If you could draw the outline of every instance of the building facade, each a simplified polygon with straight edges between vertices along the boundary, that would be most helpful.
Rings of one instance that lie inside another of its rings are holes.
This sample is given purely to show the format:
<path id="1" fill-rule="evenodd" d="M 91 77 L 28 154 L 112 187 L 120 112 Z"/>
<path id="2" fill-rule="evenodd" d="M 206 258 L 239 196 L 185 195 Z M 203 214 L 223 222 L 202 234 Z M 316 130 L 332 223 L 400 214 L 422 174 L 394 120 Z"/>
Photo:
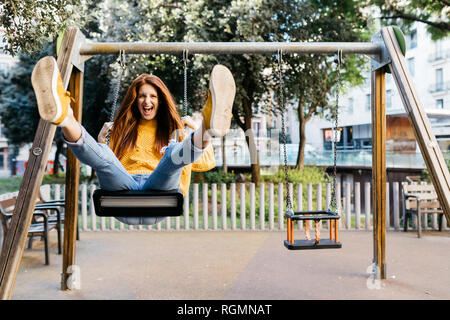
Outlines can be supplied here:
<path id="1" fill-rule="evenodd" d="M 423 107 L 429 118 L 434 133 L 442 150 L 450 152 L 450 83 L 448 76 L 450 69 L 450 39 L 432 41 L 423 24 L 417 22 L 410 33 L 406 35 L 406 42 L 407 48 L 405 56 L 411 74 Z M 362 85 L 350 88 L 346 94 L 342 96 L 339 113 L 340 140 L 338 144 L 338 150 L 349 151 L 371 149 L 371 96 L 370 71 L 365 74 L 366 81 Z M 386 151 L 401 154 L 415 154 L 420 153 L 413 131 L 394 81 L 391 74 L 386 73 L 386 120 L 387 140 Z M 331 133 L 332 123 L 316 117 L 307 124 L 307 141 L 320 150 L 332 150 Z"/>

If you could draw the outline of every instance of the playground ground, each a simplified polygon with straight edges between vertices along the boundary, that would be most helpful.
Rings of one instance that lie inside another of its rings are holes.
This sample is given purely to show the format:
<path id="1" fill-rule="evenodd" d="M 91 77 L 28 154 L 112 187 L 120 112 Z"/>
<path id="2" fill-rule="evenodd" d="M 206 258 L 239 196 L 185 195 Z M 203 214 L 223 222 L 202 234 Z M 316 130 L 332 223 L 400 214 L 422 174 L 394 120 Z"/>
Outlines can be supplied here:
<path id="1" fill-rule="evenodd" d="M 76 300 L 81 299 L 166 299 L 209 300 L 272 299 L 276 300 L 321 299 L 450 299 L 450 232 L 426 231 L 419 240 L 416 232 L 387 232 L 386 239 L 387 279 L 377 288 L 376 283 L 368 281 L 367 269 L 372 259 L 372 231 L 344 231 L 339 234 L 344 248 L 329 250 L 288 251 L 282 244 L 286 232 L 225 231 L 123 232 L 84 232 L 80 234 L 81 240 L 77 242 L 76 262 L 81 272 L 81 290 L 61 292 L 60 285 L 62 258 L 56 254 L 56 233 L 52 231 L 51 264 L 45 267 L 42 243 L 35 241 L 33 248 L 25 250 L 12 296 L 12 300 L 45 299 Z M 297 238 L 304 236 L 300 231 L 296 231 Z"/>

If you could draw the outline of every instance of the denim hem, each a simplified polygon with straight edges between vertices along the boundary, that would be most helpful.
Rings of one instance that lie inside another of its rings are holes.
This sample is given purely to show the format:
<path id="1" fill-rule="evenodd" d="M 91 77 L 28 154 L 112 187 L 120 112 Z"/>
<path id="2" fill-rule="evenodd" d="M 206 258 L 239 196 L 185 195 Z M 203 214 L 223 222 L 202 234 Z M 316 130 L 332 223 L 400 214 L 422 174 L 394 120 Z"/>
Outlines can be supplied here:
<path id="1" fill-rule="evenodd" d="M 61 129 L 61 135 L 64 142 L 65 143 L 69 146 L 81 146 L 85 143 L 86 139 L 86 131 L 84 127 L 80 125 L 80 126 L 82 133 L 80 138 L 75 142 L 71 142 L 67 141 L 62 131 Z"/>

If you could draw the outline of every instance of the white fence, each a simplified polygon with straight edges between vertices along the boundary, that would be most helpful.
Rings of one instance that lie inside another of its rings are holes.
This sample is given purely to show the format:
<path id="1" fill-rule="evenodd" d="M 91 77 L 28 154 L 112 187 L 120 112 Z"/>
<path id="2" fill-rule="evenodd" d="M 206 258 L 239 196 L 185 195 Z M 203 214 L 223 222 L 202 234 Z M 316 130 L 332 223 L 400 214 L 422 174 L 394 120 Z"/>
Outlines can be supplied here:
<path id="1" fill-rule="evenodd" d="M 79 202 L 79 217 L 80 231 L 139 230 L 285 230 L 284 214 L 286 189 L 284 184 L 262 183 L 257 186 L 252 183 L 234 183 L 229 185 L 223 184 L 191 184 L 189 192 L 184 198 L 184 211 L 182 216 L 169 218 L 153 226 L 131 226 L 125 225 L 113 218 L 96 216 L 91 196 L 95 189 L 95 185 L 80 185 Z M 345 183 L 342 187 L 338 182 L 336 192 L 337 202 L 340 207 L 339 229 L 344 230 L 371 230 L 373 218 L 371 210 L 371 183 L 361 184 L 357 182 L 353 184 Z M 290 192 L 295 211 L 308 210 L 324 210 L 331 199 L 331 184 L 288 184 L 288 191 Z M 401 192 L 401 183 L 397 182 L 387 183 L 387 207 L 386 230 L 403 230 L 403 208 Z M 41 188 L 43 194 L 48 198 L 59 199 L 64 197 L 64 185 L 46 185 Z M 427 230 L 438 230 L 438 214 L 424 215 L 422 217 L 422 229 Z M 443 229 L 447 231 L 448 227 L 444 217 Z M 303 224 L 298 222 L 296 228 L 303 230 Z M 328 225 L 324 221 L 322 228 L 327 229 Z M 412 229 L 416 228 L 417 222 L 413 221 Z"/>

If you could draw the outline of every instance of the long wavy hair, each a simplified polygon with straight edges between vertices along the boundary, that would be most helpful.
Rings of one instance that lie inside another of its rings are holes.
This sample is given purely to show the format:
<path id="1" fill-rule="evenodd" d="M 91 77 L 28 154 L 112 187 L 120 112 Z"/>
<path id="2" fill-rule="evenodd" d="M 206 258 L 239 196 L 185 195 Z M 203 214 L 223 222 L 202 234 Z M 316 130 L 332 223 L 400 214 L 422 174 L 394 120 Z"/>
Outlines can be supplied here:
<path id="1" fill-rule="evenodd" d="M 182 124 L 174 98 L 166 86 L 160 78 L 156 76 L 147 74 L 142 74 L 135 79 L 129 88 L 114 119 L 114 124 L 110 138 L 112 150 L 119 160 L 122 158 L 126 152 L 135 148 L 138 132 L 138 127 L 141 117 L 137 103 L 137 99 L 140 87 L 145 84 L 149 84 L 156 89 L 158 96 L 158 109 L 155 118 L 157 122 L 157 127 L 155 141 L 153 148 L 156 153 L 160 152 L 161 148 L 167 145 L 170 137 L 174 131 L 181 132 Z M 179 138 L 182 138 L 180 134 Z"/>

